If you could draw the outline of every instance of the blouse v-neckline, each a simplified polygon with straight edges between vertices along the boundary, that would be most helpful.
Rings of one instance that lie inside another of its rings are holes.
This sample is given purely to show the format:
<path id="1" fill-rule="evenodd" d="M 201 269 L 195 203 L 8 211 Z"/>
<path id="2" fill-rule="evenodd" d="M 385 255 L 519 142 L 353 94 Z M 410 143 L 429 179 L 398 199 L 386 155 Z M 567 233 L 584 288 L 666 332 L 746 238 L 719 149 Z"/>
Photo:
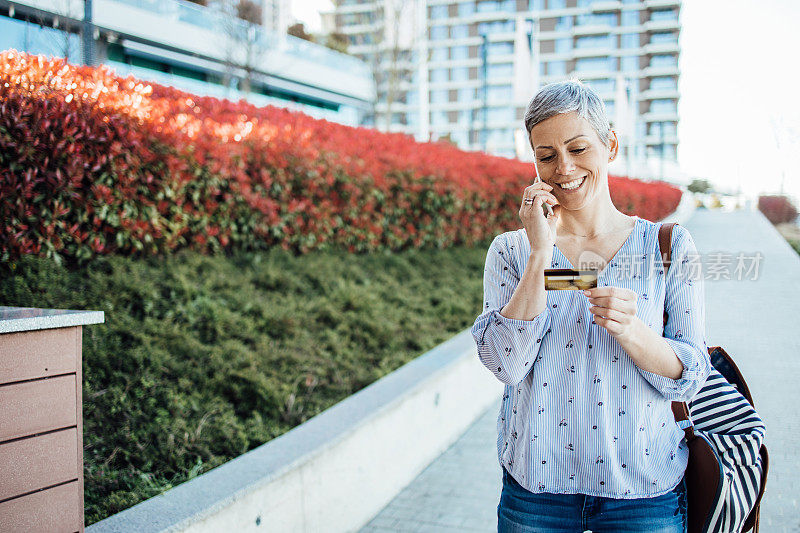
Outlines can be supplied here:
<path id="1" fill-rule="evenodd" d="M 638 225 L 641 220 L 638 216 L 634 215 L 635 218 L 634 225 L 626 239 L 621 246 L 599 272 L 598 277 L 603 275 L 611 263 L 613 263 L 622 250 L 626 248 L 634 235 L 638 229 Z M 558 252 L 569 267 L 574 270 L 575 268 L 565 254 L 560 250 L 556 244 L 554 244 L 554 249 Z"/>

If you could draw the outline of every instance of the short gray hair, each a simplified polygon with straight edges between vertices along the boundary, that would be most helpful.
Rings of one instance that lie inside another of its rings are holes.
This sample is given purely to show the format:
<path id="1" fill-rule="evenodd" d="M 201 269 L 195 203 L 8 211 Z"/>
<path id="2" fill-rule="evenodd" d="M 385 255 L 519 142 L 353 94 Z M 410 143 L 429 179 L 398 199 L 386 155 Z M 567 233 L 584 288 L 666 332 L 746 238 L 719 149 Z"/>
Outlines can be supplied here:
<path id="1" fill-rule="evenodd" d="M 552 83 L 541 88 L 529 103 L 524 118 L 525 127 L 528 133 L 529 143 L 532 128 L 541 122 L 558 114 L 576 111 L 578 115 L 588 121 L 604 145 L 609 146 L 610 126 L 603 101 L 596 92 L 579 80 L 575 79 L 567 81 Z"/>

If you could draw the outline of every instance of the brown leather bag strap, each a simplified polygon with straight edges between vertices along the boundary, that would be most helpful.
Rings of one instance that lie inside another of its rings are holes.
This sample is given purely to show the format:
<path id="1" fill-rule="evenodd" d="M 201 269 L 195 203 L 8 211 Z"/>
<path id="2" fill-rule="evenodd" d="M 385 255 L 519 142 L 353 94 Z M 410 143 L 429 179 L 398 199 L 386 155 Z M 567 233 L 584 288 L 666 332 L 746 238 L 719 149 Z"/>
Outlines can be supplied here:
<path id="1" fill-rule="evenodd" d="M 671 263 L 671 241 L 672 231 L 676 223 L 663 223 L 659 229 L 659 246 L 664 267 L 664 278 L 665 278 Z M 672 402 L 672 409 L 676 422 L 680 424 L 684 421 L 689 421 L 688 405 L 684 402 Z M 684 430 L 687 442 L 694 438 L 694 433 L 692 425 L 688 425 Z M 663 318 L 664 326 L 668 318 L 668 314 L 665 308 Z"/>

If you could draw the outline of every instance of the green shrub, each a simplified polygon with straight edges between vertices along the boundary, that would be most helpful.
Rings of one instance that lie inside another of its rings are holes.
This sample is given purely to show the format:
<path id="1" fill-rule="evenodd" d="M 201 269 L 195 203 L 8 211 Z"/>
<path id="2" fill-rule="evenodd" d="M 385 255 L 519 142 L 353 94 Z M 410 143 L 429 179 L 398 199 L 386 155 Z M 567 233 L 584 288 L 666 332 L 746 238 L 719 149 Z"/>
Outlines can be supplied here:
<path id="1" fill-rule="evenodd" d="M 43 258 L 22 257 L 13 273 L 0 276 L 0 300 L 4 305 L 105 311 L 105 324 L 84 327 L 84 438 L 86 523 L 91 523 L 131 506 L 225 462 L 285 432 L 468 327 L 481 310 L 483 262 L 489 242 L 477 247 L 355 255 L 344 252 L 314 252 L 298 257 L 279 249 L 230 257 L 208 256 L 188 251 L 164 258 L 101 257 L 74 272 Z"/>

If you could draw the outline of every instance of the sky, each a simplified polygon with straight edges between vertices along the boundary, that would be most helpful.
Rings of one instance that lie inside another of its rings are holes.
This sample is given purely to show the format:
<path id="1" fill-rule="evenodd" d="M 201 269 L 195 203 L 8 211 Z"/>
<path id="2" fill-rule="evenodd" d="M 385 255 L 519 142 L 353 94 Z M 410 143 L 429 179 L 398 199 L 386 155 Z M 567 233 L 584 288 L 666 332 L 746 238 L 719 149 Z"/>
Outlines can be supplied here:
<path id="1" fill-rule="evenodd" d="M 720 190 L 741 191 L 749 195 L 784 192 L 800 201 L 800 60 L 797 56 L 800 52 L 800 0 L 683 0 L 681 14 L 682 25 L 680 66 L 679 137 L 678 159 L 682 169 L 692 177 L 707 179 Z M 312 31 L 320 30 L 319 11 L 332 11 L 331 0 L 292 0 L 293 15 Z"/>

